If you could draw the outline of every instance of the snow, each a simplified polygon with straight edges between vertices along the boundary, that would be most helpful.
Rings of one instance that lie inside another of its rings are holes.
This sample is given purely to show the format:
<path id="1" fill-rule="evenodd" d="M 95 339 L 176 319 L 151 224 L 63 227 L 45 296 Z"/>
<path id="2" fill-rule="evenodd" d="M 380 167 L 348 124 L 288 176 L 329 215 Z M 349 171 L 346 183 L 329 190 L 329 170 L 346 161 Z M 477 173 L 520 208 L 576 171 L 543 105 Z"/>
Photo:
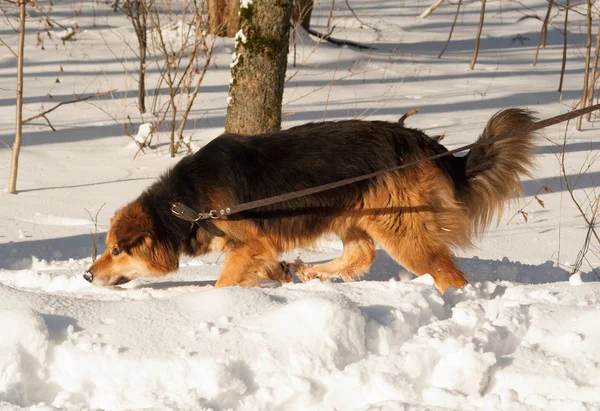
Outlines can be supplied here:
<path id="1" fill-rule="evenodd" d="M 241 29 L 236 33 L 235 37 L 236 45 L 238 41 L 241 41 L 241 43 L 246 43 L 247 39 L 245 35 L 244 34 L 242 29 Z"/>
<path id="2" fill-rule="evenodd" d="M 232 62 L 230 64 L 230 68 L 233 68 L 238 64 L 240 55 L 239 55 L 235 52 L 233 53 L 232 54 Z"/>
<path id="3" fill-rule="evenodd" d="M 154 127 L 152 123 L 144 123 L 139 126 L 138 131 L 134 139 L 138 143 L 142 146 L 146 146 L 150 143 L 152 134 Z"/>
<path id="4" fill-rule="evenodd" d="M 600 286 L 593 271 L 600 263 L 592 245 L 582 267 L 573 267 L 589 230 L 560 181 L 556 145 L 567 130 L 567 172 L 577 187 L 574 195 L 582 201 L 594 196 L 600 165 L 593 161 L 583 178 L 576 179 L 580 170 L 598 149 L 597 125 L 584 122 L 584 132 L 575 132 L 572 124 L 549 127 L 539 145 L 535 177 L 523 179 L 524 199 L 508 206 L 498 226 L 490 229 L 473 249 L 458 251 L 458 263 L 469 275 L 469 286 L 440 295 L 428 274 L 415 279 L 379 249 L 374 265 L 364 279 L 351 283 L 298 282 L 271 288 L 213 288 L 224 259 L 217 254 L 182 260 L 179 272 L 165 277 L 138 279 L 119 287 L 99 288 L 86 283 L 81 274 L 91 263 L 91 215 L 104 204 L 98 219 L 100 252 L 111 215 L 184 155 L 168 157 L 167 136 L 151 113 L 137 113 L 135 39 L 129 22 L 106 4 L 56 2 L 52 10 L 79 27 L 76 42 L 44 37 L 46 51 L 35 47 L 35 35 L 27 36 L 24 110 L 26 117 L 87 92 L 118 89 L 97 100 L 62 107 L 47 116 L 58 131 L 53 133 L 43 120 L 25 125 L 17 195 L 0 192 L 0 410 L 160 409 L 193 410 L 600 410 Z M 443 142 L 451 149 L 474 141 L 493 112 L 508 106 L 529 107 L 545 118 L 566 111 L 580 96 L 585 38 L 582 16 L 570 12 L 569 54 L 563 94 L 557 93 L 563 36 L 552 27 L 536 68 L 531 66 L 541 22 L 523 17 L 518 3 L 490 2 L 477 66 L 468 71 L 480 3 L 465 4 L 445 57 L 437 59 L 454 16 L 455 5 L 445 2 L 424 21 L 417 17 L 433 2 L 353 1 L 351 5 L 362 20 L 381 29 L 378 33 L 361 25 L 342 4 L 334 13 L 335 36 L 376 45 L 378 49 L 361 51 L 317 41 L 301 31 L 296 37 L 296 68 L 290 58 L 284 100 L 284 127 L 325 119 L 360 118 L 394 120 L 416 106 L 421 111 L 406 122 L 431 134 L 448 133 Z M 186 136 L 193 136 L 195 150 L 223 132 L 233 39 L 220 40 L 188 121 Z M 13 142 L 15 60 L 6 52 L 0 56 L 0 141 Z M 285 254 L 285 260 L 324 261 L 340 255 L 341 243 L 338 238 L 323 238 L 312 248 Z M 146 106 L 166 104 L 168 93 L 158 82 L 157 66 L 149 58 Z M 153 143 L 141 154 L 124 133 L 121 124 L 129 124 L 129 115 L 140 143 L 152 135 Z M 330 4 L 316 3 L 312 23 L 316 30 L 325 31 Z M 174 45 L 188 26 L 164 18 L 165 34 Z M 10 151 L 0 144 L 0 175 L 8 175 Z M 546 1 L 528 2 L 529 12 L 544 16 Z M 3 40 L 13 46 L 17 37 L 3 19 Z M 523 207 L 529 221 L 515 213 Z M 518 32 L 525 41 L 513 41 Z M 28 21 L 32 31 L 38 22 Z"/>
<path id="5" fill-rule="evenodd" d="M 14 274 L 30 278 L 19 283 L 3 278 L 0 287 L 0 324 L 3 328 L 0 383 L 3 400 L 20 406 L 42 402 L 63 409 L 85 407 L 108 409 L 205 407 L 255 409 L 366 409 L 386 403 L 394 410 L 413 404 L 428 407 L 455 404 L 453 408 L 476 407 L 499 410 L 507 402 L 529 406 L 534 403 L 567 404 L 584 410 L 599 402 L 597 357 L 600 353 L 595 342 L 600 335 L 590 323 L 597 320 L 600 283 L 584 287 L 479 283 L 441 296 L 433 287 L 414 281 L 409 283 L 368 281 L 351 284 L 324 284 L 316 281 L 270 289 L 218 289 L 200 284 L 192 270 L 168 282 L 145 282 L 126 289 L 100 289 L 81 280 L 57 290 L 56 284 L 75 277 L 71 274 L 55 274 L 52 282 L 31 271 Z M 553 295 L 555 303 L 547 303 L 546 295 Z M 556 315 L 569 320 L 557 322 Z"/>

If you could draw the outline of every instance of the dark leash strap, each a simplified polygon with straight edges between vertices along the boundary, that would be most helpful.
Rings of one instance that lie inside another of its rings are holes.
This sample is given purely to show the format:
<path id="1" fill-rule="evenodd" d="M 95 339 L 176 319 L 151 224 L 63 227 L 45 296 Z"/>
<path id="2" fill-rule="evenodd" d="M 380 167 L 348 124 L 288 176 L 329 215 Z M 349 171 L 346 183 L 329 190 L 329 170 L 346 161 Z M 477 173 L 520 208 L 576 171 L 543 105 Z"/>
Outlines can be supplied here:
<path id="1" fill-rule="evenodd" d="M 473 143 L 466 145 L 432 156 L 390 168 L 371 173 L 289 193 L 270 197 L 203 213 L 199 213 L 180 203 L 171 203 L 171 210 L 174 215 L 185 220 L 195 222 L 211 220 L 245 211 L 279 203 L 329 190 L 376 177 L 388 173 L 404 169 L 426 161 L 432 161 L 480 146 L 519 135 L 524 135 L 577 117 L 600 109 L 600 103 L 592 106 L 572 111 L 516 128 L 505 134 L 497 137 L 489 137 L 485 139 L 480 139 Z"/>

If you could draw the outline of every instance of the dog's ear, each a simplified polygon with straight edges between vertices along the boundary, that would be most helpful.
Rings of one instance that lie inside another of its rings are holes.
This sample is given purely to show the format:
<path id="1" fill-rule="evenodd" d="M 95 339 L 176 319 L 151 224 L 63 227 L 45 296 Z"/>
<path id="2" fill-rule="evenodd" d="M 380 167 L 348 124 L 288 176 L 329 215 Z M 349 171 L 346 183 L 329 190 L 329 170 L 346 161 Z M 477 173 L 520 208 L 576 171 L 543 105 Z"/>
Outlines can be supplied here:
<path id="1" fill-rule="evenodd" d="M 151 242 L 153 229 L 151 220 L 146 212 L 140 207 L 132 203 L 131 205 L 122 210 L 116 222 L 115 235 L 119 249 L 126 251 L 135 246 L 140 244 L 145 241 Z"/>
<path id="2" fill-rule="evenodd" d="M 120 250 L 127 251 L 133 247 L 140 244 L 145 241 L 150 240 L 150 232 L 146 231 L 137 231 L 129 230 L 125 231 L 121 230 L 120 232 L 118 231 L 116 235 L 117 239 L 117 245 Z"/>

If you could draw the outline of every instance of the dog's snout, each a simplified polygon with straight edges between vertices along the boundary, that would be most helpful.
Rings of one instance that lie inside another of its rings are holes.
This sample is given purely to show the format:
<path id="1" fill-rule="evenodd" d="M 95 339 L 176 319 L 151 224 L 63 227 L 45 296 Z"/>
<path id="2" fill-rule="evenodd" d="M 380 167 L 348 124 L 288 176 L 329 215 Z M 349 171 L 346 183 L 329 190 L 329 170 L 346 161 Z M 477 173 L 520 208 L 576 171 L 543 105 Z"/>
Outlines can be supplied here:
<path id="1" fill-rule="evenodd" d="M 87 270 L 83 275 L 84 279 L 89 282 L 92 283 L 93 279 L 93 275 L 91 271 Z"/>

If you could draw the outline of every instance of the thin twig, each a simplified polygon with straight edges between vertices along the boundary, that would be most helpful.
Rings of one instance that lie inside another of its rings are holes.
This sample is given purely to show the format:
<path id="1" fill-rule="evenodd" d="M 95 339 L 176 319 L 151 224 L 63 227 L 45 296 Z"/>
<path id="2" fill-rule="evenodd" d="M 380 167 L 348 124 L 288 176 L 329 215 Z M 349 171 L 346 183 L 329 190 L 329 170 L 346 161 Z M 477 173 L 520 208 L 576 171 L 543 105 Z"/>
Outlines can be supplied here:
<path id="1" fill-rule="evenodd" d="M 540 47 L 543 43 L 545 48 L 545 38 L 547 34 L 548 28 L 548 23 L 551 12 L 551 11 L 553 4 L 553 0 L 549 0 L 547 12 L 544 20 L 538 41 L 536 52 L 533 64 L 534 66 L 537 64 Z"/>
<path id="2" fill-rule="evenodd" d="M 473 70 L 475 66 L 477 59 L 479 49 L 479 45 L 483 27 L 484 21 L 486 2 L 486 0 L 482 0 L 482 4 L 481 8 L 480 19 L 477 36 L 475 42 L 474 51 L 470 65 L 470 70 Z"/>
<path id="3" fill-rule="evenodd" d="M 327 28 L 328 32 L 331 26 L 331 23 L 333 15 L 333 12 L 335 4 L 335 0 L 332 0 L 332 1 L 329 12 L 327 23 Z"/>
<path id="4" fill-rule="evenodd" d="M 562 89 L 565 71 L 566 66 L 567 50 L 567 30 L 568 16 L 570 0 L 566 0 L 565 18 L 564 22 L 563 35 L 563 52 L 562 65 L 558 91 L 562 93 Z"/>
<path id="5" fill-rule="evenodd" d="M 0 44 L 5 46 L 11 52 L 15 58 L 18 58 L 18 56 L 16 52 L 6 43 L 0 38 Z"/>
<path id="6" fill-rule="evenodd" d="M 53 126 L 48 118 L 45 114 L 44 114 L 40 116 L 44 119 L 45 119 L 48 125 L 52 130 L 52 131 L 56 132 L 56 130 Z"/>
<path id="7" fill-rule="evenodd" d="M 376 27 L 370 25 L 363 22 L 357 15 L 350 5 L 348 0 L 345 0 L 345 3 L 347 7 L 358 22 L 362 25 L 370 28 L 378 33 L 382 32 L 381 31 L 381 30 Z M 463 0 L 459 0 L 461 1 Z"/>
<path id="8" fill-rule="evenodd" d="M 589 105 L 593 105 L 595 86 L 597 80 L 596 76 L 599 56 L 600 50 L 600 22 L 598 25 L 598 30 L 596 40 L 594 59 L 593 67 L 591 77 L 591 83 L 589 89 Z M 587 113 L 586 120 L 589 122 L 591 119 L 591 113 Z"/>
<path id="9" fill-rule="evenodd" d="M 4 144 L 8 149 L 12 151 L 12 147 L 10 146 L 4 141 L 0 139 L 0 143 Z"/>
<path id="10" fill-rule="evenodd" d="M 94 231 L 91 233 L 92 237 L 92 262 L 95 262 L 97 257 L 97 245 L 98 223 L 98 216 L 103 207 L 107 204 L 105 202 L 97 211 L 94 217 L 93 218 L 91 212 L 87 209 L 85 209 L 94 225 Z"/>
<path id="11" fill-rule="evenodd" d="M 587 30 L 586 51 L 585 66 L 583 88 L 583 93 L 581 101 L 581 108 L 585 108 L 587 103 L 588 83 L 589 85 L 590 63 L 591 44 L 592 32 L 592 5 L 591 0 L 587 0 Z M 576 128 L 580 132 L 582 128 L 582 122 L 583 116 L 577 117 Z"/>
<path id="12" fill-rule="evenodd" d="M 596 231 L 593 225 L 588 218 L 577 199 L 575 198 L 574 193 L 574 187 L 570 183 L 567 174 L 565 164 L 566 150 L 566 146 L 567 138 L 566 136 L 570 119 L 565 129 L 565 133 L 562 152 L 561 155 L 560 162 L 562 177 L 562 179 L 565 183 L 568 192 L 573 202 L 584 219 L 587 224 L 592 227 L 591 229 L 598 242 L 600 243 L 600 236 Z"/>
<path id="13" fill-rule="evenodd" d="M 38 118 L 43 117 L 49 122 L 46 115 L 62 106 L 79 102 L 85 101 L 102 96 L 106 94 L 112 93 L 116 91 L 116 89 L 111 90 L 97 93 L 84 97 L 79 97 L 73 100 L 68 101 L 59 103 L 50 109 L 44 111 L 32 117 L 23 120 L 22 123 L 25 124 L 34 120 Z M 49 124 L 51 128 L 55 131 L 53 127 Z"/>
<path id="14" fill-rule="evenodd" d="M 366 73 L 381 70 L 378 68 L 373 68 L 375 69 L 366 70 L 359 72 L 350 72 L 350 74 L 348 74 L 337 79 L 333 79 L 331 83 L 340 81 L 350 77 L 352 77 L 359 74 L 364 74 Z M 306 97 L 307 96 L 324 88 L 330 85 L 330 83 L 317 87 L 311 91 L 299 97 L 290 100 L 286 103 L 284 105 L 290 104 L 295 102 Z"/>
<path id="15" fill-rule="evenodd" d="M 323 116 L 323 121 L 325 120 L 328 106 L 328 104 L 332 88 L 334 83 L 335 77 L 339 68 L 339 66 L 343 49 L 341 49 L 338 58 L 338 63 L 335 69 L 333 74 L 333 78 L 330 84 L 325 104 Z"/>
<path id="16" fill-rule="evenodd" d="M 443 48 L 438 56 L 438 59 L 441 58 L 450 42 L 457 20 L 462 2 L 462 0 L 459 0 L 457 7 L 456 12 L 453 23 L 450 30 L 448 38 Z"/>
<path id="17" fill-rule="evenodd" d="M 285 83 L 287 83 L 298 74 L 301 70 L 301 69 L 305 67 L 309 58 L 314 54 L 317 48 L 321 43 L 323 39 L 319 38 L 317 42 L 315 42 L 315 44 L 308 55 L 301 64 L 295 72 L 288 77 L 285 81 Z M 295 32 L 297 31 L 296 29 Z"/>

